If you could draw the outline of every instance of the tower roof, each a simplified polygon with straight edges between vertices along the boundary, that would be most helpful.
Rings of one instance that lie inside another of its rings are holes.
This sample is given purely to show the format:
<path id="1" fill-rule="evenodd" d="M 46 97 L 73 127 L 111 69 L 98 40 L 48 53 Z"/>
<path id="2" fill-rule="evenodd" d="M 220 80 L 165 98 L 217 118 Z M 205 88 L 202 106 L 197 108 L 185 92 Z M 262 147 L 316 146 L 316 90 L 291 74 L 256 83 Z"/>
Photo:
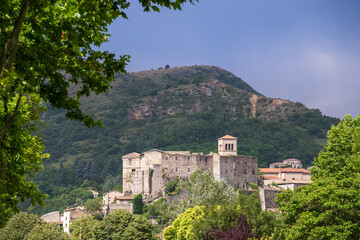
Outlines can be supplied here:
<path id="1" fill-rule="evenodd" d="M 229 135 L 226 135 L 220 138 L 217 139 L 220 140 L 225 140 L 223 139 L 232 140 L 237 140 L 237 138 Z"/>

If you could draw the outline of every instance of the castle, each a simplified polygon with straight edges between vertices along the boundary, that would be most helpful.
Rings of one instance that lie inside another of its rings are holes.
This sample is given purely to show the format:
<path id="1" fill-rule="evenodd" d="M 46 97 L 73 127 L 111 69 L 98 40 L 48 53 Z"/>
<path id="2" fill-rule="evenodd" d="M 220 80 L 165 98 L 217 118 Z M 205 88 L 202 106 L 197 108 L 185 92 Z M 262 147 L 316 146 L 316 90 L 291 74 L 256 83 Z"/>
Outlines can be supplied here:
<path id="1" fill-rule="evenodd" d="M 216 180 L 224 180 L 231 186 L 242 189 L 247 189 L 249 183 L 258 183 L 257 177 L 258 175 L 258 158 L 251 156 L 237 155 L 237 138 L 228 135 L 218 138 L 218 153 L 211 153 L 207 156 L 202 153 L 190 153 L 190 151 L 165 151 L 154 149 L 145 152 L 141 154 L 134 152 L 126 155 L 122 157 L 123 161 L 123 192 L 130 192 L 132 195 L 140 193 L 147 197 L 154 198 L 164 195 L 164 189 L 167 183 L 174 181 L 178 178 L 186 178 L 194 171 L 198 168 L 202 168 L 211 172 Z"/>

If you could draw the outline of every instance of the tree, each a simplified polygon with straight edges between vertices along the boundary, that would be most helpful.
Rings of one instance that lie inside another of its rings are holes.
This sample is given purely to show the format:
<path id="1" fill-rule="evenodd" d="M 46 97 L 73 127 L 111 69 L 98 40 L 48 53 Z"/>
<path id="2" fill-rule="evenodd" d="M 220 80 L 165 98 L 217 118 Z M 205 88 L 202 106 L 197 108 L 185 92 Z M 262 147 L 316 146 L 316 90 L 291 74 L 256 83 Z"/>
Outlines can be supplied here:
<path id="1" fill-rule="evenodd" d="M 257 234 L 251 232 L 251 228 L 247 222 L 245 215 L 244 216 L 243 214 L 238 217 L 237 222 L 235 227 L 233 228 L 228 227 L 225 231 L 223 231 L 219 229 L 212 229 L 206 232 L 205 236 L 208 238 L 219 240 L 243 240 L 254 239 L 258 239 Z"/>
<path id="2" fill-rule="evenodd" d="M 139 214 L 140 216 L 143 212 L 143 205 L 144 205 L 143 201 L 142 194 L 136 194 L 133 201 L 133 213 L 135 214 Z"/>
<path id="3" fill-rule="evenodd" d="M 97 198 L 89 199 L 85 202 L 84 206 L 87 213 L 93 215 L 99 214 L 103 215 L 104 214 L 103 212 L 104 202 L 103 202 L 101 197 L 99 197 Z"/>
<path id="4" fill-rule="evenodd" d="M 110 239 L 129 240 L 151 240 L 158 239 L 155 234 L 154 230 L 154 226 L 144 217 L 140 215 L 134 215 L 125 210 L 117 210 L 109 214 L 109 227 Z M 93 217 L 87 217 L 82 220 L 74 221 L 70 226 L 70 230 L 72 234 L 76 240 L 80 232 L 80 222 L 82 223 L 81 226 L 82 227 L 84 223 L 85 228 L 81 228 L 82 239 L 92 239 L 103 240 L 107 239 L 107 219 L 100 221 L 94 220 Z"/>
<path id="5" fill-rule="evenodd" d="M 14 215 L 7 223 L 5 227 L 0 229 L 0 240 L 17 240 L 24 239 L 27 234 L 38 224 L 42 223 L 41 218 L 37 216 L 32 214 L 29 214 L 22 212 L 19 213 Z"/>
<path id="6" fill-rule="evenodd" d="M 38 224 L 25 236 L 24 240 L 44 240 L 53 239 L 66 240 L 70 239 L 68 235 L 63 231 L 63 229 L 59 227 L 55 224 L 51 224 L 46 222 L 41 222 L 43 223 Z"/>
<path id="7" fill-rule="evenodd" d="M 48 154 L 42 154 L 44 145 L 39 137 L 31 135 L 31 132 L 36 129 L 40 123 L 39 118 L 39 114 L 45 109 L 40 105 L 42 100 L 35 94 L 31 94 L 26 97 L 18 94 L 3 93 L 6 97 L 7 101 L 3 101 L 3 107 L 0 106 L 0 131 L 4 134 L 4 129 L 11 123 L 11 127 L 6 135 L 7 137 L 0 141 L 0 227 L 4 226 L 6 222 L 14 213 L 19 212 L 18 203 L 30 197 L 33 204 L 36 202 L 42 205 L 44 204 L 43 200 L 45 196 L 40 191 L 34 183 L 27 180 L 25 176 L 31 177 L 43 168 L 39 165 L 43 158 L 48 157 Z M 7 88 L 6 81 L 0 80 Z M 13 116 L 16 111 L 16 117 Z"/>
<path id="8" fill-rule="evenodd" d="M 126 0 L 114 0 L 102 1 L 88 0 L 84 1 L 72 0 L 5 0 L 1 3 L 0 14 L 1 18 L 0 25 L 0 116 L 1 120 L 0 141 L 0 167 L 0 187 L 0 226 L 2 226 L 11 215 L 19 210 L 16 206 L 19 200 L 31 198 L 33 203 L 43 204 L 44 197 L 33 183 L 24 179 L 26 174 L 32 174 L 40 169 L 43 146 L 40 138 L 31 136 L 30 132 L 37 129 L 37 124 L 33 124 L 29 129 L 29 123 L 38 122 L 41 110 L 41 99 L 50 103 L 51 107 L 65 109 L 67 118 L 84 122 L 85 126 L 102 126 L 101 122 L 95 120 L 80 109 L 80 97 L 88 96 L 91 92 L 99 94 L 108 90 L 116 72 L 125 72 L 125 67 L 129 59 L 128 55 L 121 56 L 117 59 L 114 54 L 104 51 L 95 50 L 94 46 L 99 47 L 108 40 L 107 27 L 118 17 L 128 18 L 124 11 L 131 4 Z M 159 6 L 181 10 L 181 4 L 187 0 L 138 0 L 145 11 L 159 11 Z M 191 4 L 195 0 L 188 0 Z M 25 130 L 23 134 L 20 129 Z"/>
<path id="9" fill-rule="evenodd" d="M 204 220 L 204 207 L 196 206 L 197 207 L 187 209 L 184 213 L 180 214 L 177 218 L 171 225 L 164 229 L 163 234 L 165 240 L 178 239 L 193 239 L 194 237 L 193 229 L 199 222 L 197 221 L 202 220 Z"/>
<path id="10" fill-rule="evenodd" d="M 81 233 L 81 239 L 86 240 L 87 240 L 93 239 L 93 232 L 95 225 L 100 221 L 96 220 L 93 216 L 85 216 L 80 219 L 75 221 L 70 224 L 69 229 L 71 233 L 72 237 L 72 239 L 76 240 L 80 239 L 80 231 Z"/>
<path id="11" fill-rule="evenodd" d="M 180 191 L 188 192 L 188 196 L 183 200 L 182 204 L 184 208 L 188 208 L 198 206 L 210 206 L 223 205 L 231 203 L 237 200 L 238 196 L 238 192 L 224 181 L 216 181 L 210 171 L 207 171 L 200 168 L 191 173 L 188 180 L 182 180 L 179 184 Z"/>
<path id="12" fill-rule="evenodd" d="M 277 201 L 280 209 L 283 213 L 284 226 L 276 232 L 275 236 L 279 239 L 360 239 L 360 128 L 360 115 L 353 119 L 348 114 L 337 126 L 333 126 L 328 133 L 328 140 L 324 150 L 320 152 L 314 162 L 314 166 L 311 170 L 313 182 L 305 187 L 298 188 L 294 191 L 286 191 L 278 196 Z"/>

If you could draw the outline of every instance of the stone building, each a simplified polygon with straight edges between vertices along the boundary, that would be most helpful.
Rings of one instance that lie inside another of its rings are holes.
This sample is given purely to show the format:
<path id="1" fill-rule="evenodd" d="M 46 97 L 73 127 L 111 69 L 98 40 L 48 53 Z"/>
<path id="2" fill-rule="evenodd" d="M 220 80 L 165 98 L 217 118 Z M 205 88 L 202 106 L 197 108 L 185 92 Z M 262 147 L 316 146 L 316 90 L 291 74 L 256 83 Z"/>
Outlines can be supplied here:
<path id="1" fill-rule="evenodd" d="M 84 216 L 85 214 L 86 216 L 85 208 L 82 206 L 72 208 L 64 210 L 63 220 L 63 224 L 64 232 L 69 234 L 69 227 L 72 222 L 78 220 Z"/>
<path id="2" fill-rule="evenodd" d="M 61 215 L 59 211 L 55 211 L 42 215 L 41 218 L 42 220 L 49 223 L 56 224 L 61 227 L 63 226 L 63 222 L 64 218 L 63 215 Z"/>
<path id="3" fill-rule="evenodd" d="M 288 167 L 295 168 L 301 168 L 303 167 L 301 161 L 301 160 L 293 158 L 288 158 L 290 159 L 283 160 L 283 162 L 279 162 L 271 163 L 269 167 L 270 168 L 290 168 Z"/>
<path id="4" fill-rule="evenodd" d="M 257 157 L 241 155 L 237 155 L 237 138 L 227 135 L 218 139 L 218 153 L 212 153 L 205 155 L 202 153 L 191 153 L 188 151 L 165 151 L 154 149 L 145 152 L 141 154 L 133 152 L 122 157 L 123 161 L 123 192 L 130 191 L 133 195 L 139 193 L 152 198 L 162 197 L 165 185 L 169 182 L 174 181 L 178 178 L 186 178 L 194 171 L 198 168 L 202 168 L 211 172 L 216 180 L 224 180 L 230 185 L 237 188 L 244 189 L 248 188 L 248 183 L 253 183 L 257 184 L 257 176 L 258 162 Z"/>

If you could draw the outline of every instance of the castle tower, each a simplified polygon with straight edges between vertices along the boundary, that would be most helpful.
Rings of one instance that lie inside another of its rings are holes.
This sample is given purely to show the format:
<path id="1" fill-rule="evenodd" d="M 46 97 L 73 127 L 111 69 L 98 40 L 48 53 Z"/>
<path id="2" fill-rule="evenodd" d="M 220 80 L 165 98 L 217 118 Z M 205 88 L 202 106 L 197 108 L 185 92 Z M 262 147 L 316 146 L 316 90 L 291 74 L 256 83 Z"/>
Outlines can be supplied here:
<path id="1" fill-rule="evenodd" d="M 237 155 L 237 138 L 229 135 L 226 135 L 218 139 L 218 154 L 221 156 L 233 155 Z"/>

